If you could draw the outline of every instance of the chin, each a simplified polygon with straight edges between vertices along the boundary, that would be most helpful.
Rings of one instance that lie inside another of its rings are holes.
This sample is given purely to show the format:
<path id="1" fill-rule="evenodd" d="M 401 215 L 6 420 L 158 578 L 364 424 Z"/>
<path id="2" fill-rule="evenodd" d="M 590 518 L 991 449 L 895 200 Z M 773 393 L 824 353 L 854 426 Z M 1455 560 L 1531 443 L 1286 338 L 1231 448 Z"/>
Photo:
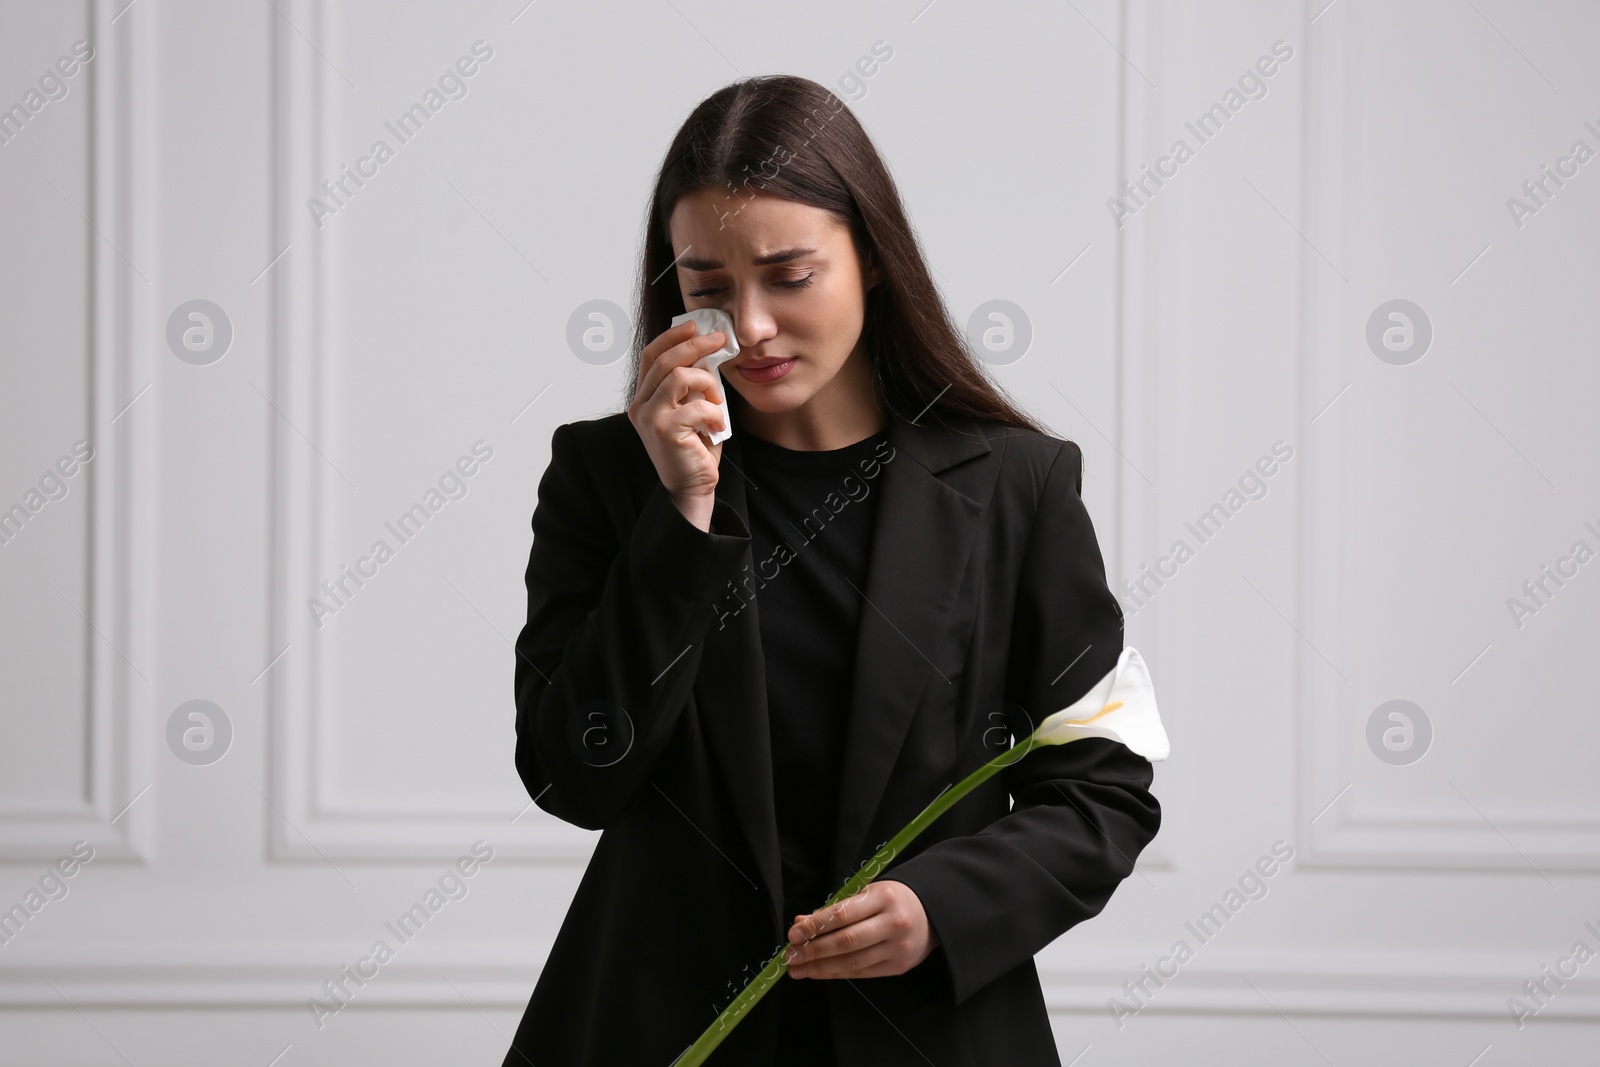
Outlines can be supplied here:
<path id="1" fill-rule="evenodd" d="M 738 392 L 744 405 L 751 409 L 767 414 L 772 414 L 796 410 L 810 399 L 810 395 L 798 390 L 787 388 L 757 387 L 755 399 L 735 388 L 729 391 Z"/>

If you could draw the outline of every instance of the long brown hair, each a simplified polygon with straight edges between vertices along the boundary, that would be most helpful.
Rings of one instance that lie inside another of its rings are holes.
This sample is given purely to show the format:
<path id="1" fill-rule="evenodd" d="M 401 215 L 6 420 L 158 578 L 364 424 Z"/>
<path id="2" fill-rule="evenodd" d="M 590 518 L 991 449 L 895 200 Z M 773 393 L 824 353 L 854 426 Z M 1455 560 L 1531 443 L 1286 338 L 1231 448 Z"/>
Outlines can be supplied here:
<path id="1" fill-rule="evenodd" d="M 1051 432 L 1015 406 L 989 378 L 981 362 L 973 356 L 939 296 L 892 179 L 872 141 L 843 100 L 815 81 L 792 75 L 766 75 L 739 80 L 708 96 L 684 121 L 666 153 L 649 206 L 629 374 L 623 388 L 625 408 L 634 398 L 642 347 L 670 326 L 671 317 L 686 311 L 676 276 L 668 222 L 678 198 L 703 187 L 755 190 L 827 210 L 849 228 L 864 269 L 879 265 L 882 280 L 866 294 L 862 339 L 884 402 L 899 416 L 921 422 L 942 412 L 956 412 L 1042 433 Z"/>

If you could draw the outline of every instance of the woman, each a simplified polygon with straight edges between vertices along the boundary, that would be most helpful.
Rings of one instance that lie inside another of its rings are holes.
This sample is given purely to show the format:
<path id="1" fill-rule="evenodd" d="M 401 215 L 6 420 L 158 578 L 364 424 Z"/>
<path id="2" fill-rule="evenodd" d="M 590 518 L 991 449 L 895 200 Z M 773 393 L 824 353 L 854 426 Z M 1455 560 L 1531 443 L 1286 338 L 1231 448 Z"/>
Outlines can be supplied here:
<path id="1" fill-rule="evenodd" d="M 504 1063 L 670 1065 L 785 941 L 800 954 L 787 973 L 712 1053 L 710 1064 L 1059 1065 L 1032 956 L 1074 925 L 1098 913 L 1160 826 L 1150 764 L 1117 742 L 1095 738 L 1033 752 L 961 800 L 859 894 L 823 910 L 828 895 L 940 792 L 1084 693 L 1112 668 L 1122 647 L 1121 619 L 1081 497 L 1082 455 L 1005 401 L 967 352 L 939 299 L 885 166 L 853 115 L 821 85 L 778 75 L 735 82 L 703 101 L 676 134 L 656 183 L 640 278 L 639 351 L 625 413 L 558 426 L 532 521 L 528 620 L 516 644 L 517 768 L 533 799 L 552 816 L 602 833 Z M 691 365 L 725 343 L 671 317 L 701 307 L 729 313 L 740 351 L 717 375 Z M 733 436 L 708 443 L 722 429 L 725 398 Z"/>

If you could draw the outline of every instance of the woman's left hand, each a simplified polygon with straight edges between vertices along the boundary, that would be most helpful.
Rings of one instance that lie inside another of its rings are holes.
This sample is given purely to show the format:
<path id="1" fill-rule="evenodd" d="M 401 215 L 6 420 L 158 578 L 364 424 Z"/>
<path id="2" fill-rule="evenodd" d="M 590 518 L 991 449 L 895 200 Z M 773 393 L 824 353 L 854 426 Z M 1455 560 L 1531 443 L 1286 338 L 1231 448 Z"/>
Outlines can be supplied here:
<path id="1" fill-rule="evenodd" d="M 904 883 L 886 879 L 872 882 L 852 896 L 809 915 L 799 915 L 789 932 L 789 975 L 798 978 L 867 978 L 899 975 L 918 965 L 940 944 L 914 891 Z"/>

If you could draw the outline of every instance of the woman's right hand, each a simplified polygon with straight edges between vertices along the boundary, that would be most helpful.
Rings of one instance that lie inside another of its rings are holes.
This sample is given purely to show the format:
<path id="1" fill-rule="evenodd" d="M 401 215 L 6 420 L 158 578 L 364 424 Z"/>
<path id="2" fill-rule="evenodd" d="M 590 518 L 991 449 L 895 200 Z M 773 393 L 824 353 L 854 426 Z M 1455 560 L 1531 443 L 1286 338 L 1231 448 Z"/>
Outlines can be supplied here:
<path id="1" fill-rule="evenodd" d="M 698 336 L 692 319 L 662 332 L 642 350 L 638 388 L 628 410 L 629 420 L 638 432 L 665 488 L 681 509 L 690 508 L 697 513 L 708 512 L 718 480 L 722 444 L 710 445 L 698 428 L 717 431 L 727 427 L 717 402 L 723 398 L 721 383 L 712 371 L 692 366 L 695 361 L 721 348 L 726 341 L 721 330 Z"/>

